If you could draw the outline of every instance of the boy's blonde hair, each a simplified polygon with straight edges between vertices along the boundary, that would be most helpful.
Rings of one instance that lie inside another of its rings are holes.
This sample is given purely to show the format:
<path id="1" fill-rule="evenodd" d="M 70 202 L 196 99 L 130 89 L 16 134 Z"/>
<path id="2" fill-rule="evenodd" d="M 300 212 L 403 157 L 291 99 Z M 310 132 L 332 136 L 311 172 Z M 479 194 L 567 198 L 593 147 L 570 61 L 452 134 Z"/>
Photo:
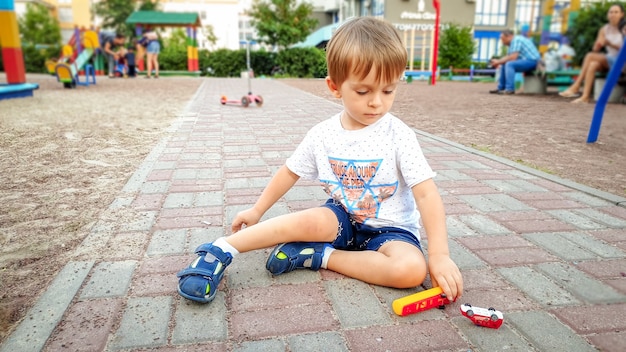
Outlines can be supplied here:
<path id="1" fill-rule="evenodd" d="M 392 82 L 398 80 L 404 72 L 407 62 L 407 52 L 398 32 L 391 24 L 371 17 L 359 17 L 350 20 L 339 27 L 333 35 L 326 48 L 327 53 L 326 57 L 329 77 L 339 87 L 351 74 L 355 74 L 359 79 L 363 79 L 374 69 L 377 73 L 379 82 Z"/>

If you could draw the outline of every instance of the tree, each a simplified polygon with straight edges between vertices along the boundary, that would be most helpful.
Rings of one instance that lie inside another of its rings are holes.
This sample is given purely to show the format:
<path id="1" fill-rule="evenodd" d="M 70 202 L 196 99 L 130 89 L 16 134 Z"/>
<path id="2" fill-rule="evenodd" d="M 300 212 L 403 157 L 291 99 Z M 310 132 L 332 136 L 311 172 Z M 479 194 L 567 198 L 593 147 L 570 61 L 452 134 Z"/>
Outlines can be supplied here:
<path id="1" fill-rule="evenodd" d="M 56 18 L 52 17 L 48 9 L 44 5 L 37 3 L 28 3 L 27 5 L 25 14 L 18 20 L 19 31 L 24 45 L 34 45 L 38 44 L 59 45 L 61 42 L 61 35 L 59 23 Z"/>
<path id="2" fill-rule="evenodd" d="M 205 35 L 205 39 L 207 40 L 211 47 L 213 47 L 216 43 L 218 38 L 217 37 L 214 32 L 214 28 L 213 25 L 208 24 L 210 25 L 205 25 L 203 28 L 203 32 Z"/>
<path id="3" fill-rule="evenodd" d="M 93 13 L 103 19 L 102 27 L 109 28 L 127 35 L 131 35 L 134 34 L 134 25 L 126 23 L 126 19 L 136 10 L 147 11 L 152 11 L 157 9 L 159 4 L 158 1 L 153 2 L 149 0 L 103 0 L 94 4 Z"/>
<path id="4" fill-rule="evenodd" d="M 56 18 L 52 17 L 48 9 L 43 5 L 36 3 L 28 3 L 25 14 L 18 20 L 18 25 L 21 37 L 25 68 L 26 72 L 46 72 L 45 63 L 46 59 L 58 56 L 61 49 L 61 35 L 59 23 Z"/>
<path id="5" fill-rule="evenodd" d="M 312 31 L 318 23 L 316 19 L 308 17 L 312 14 L 313 8 L 312 4 L 304 3 L 297 4 L 297 0 L 255 0 L 248 15 L 252 18 L 251 23 L 256 29 L 261 41 L 274 46 L 286 47 L 304 40 Z"/>
<path id="6" fill-rule="evenodd" d="M 443 68 L 453 67 L 460 68 L 469 68 L 472 62 L 472 57 L 475 51 L 476 45 L 473 39 L 472 31 L 472 27 L 463 27 L 456 24 L 448 24 L 447 28 L 442 31 L 439 43 L 439 50 L 438 63 Z"/>

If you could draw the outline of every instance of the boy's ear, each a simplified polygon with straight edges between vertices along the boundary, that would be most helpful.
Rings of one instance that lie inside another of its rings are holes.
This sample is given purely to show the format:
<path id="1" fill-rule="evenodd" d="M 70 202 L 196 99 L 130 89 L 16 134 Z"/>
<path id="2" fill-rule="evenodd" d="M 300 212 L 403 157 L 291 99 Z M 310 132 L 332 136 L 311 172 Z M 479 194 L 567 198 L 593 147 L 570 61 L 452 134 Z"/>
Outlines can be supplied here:
<path id="1" fill-rule="evenodd" d="M 327 85 L 332 94 L 337 98 L 341 98 L 341 93 L 339 92 L 339 88 L 335 83 L 330 77 L 331 76 L 327 76 L 325 80 L 326 80 Z"/>

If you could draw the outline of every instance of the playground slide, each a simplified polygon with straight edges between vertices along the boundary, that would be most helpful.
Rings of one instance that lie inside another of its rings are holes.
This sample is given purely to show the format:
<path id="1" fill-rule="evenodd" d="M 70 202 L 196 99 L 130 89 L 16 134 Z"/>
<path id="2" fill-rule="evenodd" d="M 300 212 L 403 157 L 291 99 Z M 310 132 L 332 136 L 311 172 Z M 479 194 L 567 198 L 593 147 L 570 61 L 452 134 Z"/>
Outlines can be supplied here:
<path id="1" fill-rule="evenodd" d="M 85 48 L 77 57 L 72 63 L 58 63 L 55 67 L 55 72 L 59 81 L 63 83 L 66 86 L 75 84 L 78 73 L 89 61 L 94 54 L 94 50 L 90 48 Z"/>
<path id="2" fill-rule="evenodd" d="M 73 61 L 74 53 L 74 49 L 76 41 L 76 33 L 74 33 L 70 39 L 67 44 L 63 45 L 61 51 L 61 56 L 57 59 L 50 59 L 46 60 L 45 64 L 50 74 L 55 75 L 55 68 L 58 63 L 65 63 Z"/>
<path id="3" fill-rule="evenodd" d="M 82 35 L 82 46 L 83 48 L 72 62 L 60 62 L 55 65 L 54 70 L 56 76 L 59 82 L 62 82 L 66 88 L 72 88 L 79 84 L 78 74 L 90 60 L 99 46 L 99 40 L 96 32 L 92 31 L 85 31 Z M 88 84 L 88 80 L 84 83 Z M 93 83 L 95 83 L 95 77 Z"/>

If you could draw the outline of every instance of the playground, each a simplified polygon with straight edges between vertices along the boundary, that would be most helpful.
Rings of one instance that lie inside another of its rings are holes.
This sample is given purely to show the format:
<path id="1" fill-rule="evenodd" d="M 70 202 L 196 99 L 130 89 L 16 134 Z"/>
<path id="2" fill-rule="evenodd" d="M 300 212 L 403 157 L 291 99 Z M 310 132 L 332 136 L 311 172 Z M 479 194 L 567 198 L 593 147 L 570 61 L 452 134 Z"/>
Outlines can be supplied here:
<path id="1" fill-rule="evenodd" d="M 67 259 L 135 170 L 187 104 L 204 80 L 195 78 L 167 77 L 161 80 L 119 80 L 101 79 L 93 88 L 66 90 L 54 77 L 46 75 L 28 75 L 28 81 L 39 82 L 40 88 L 32 98 L 3 100 L 0 116 L 0 166 L 8 178 L 0 187 L 0 200 L 9 208 L 0 218 L 3 229 L 0 233 L 0 246 L 12 255 L 0 254 L 0 263 L 3 273 L 0 321 L 10 323 L 0 328 L 0 340 L 13 323 L 21 318 L 35 297 Z M 438 82 L 435 87 L 415 80 L 412 84 L 402 83 L 392 111 L 415 128 L 483 152 L 494 154 L 560 177 L 624 197 L 626 193 L 626 160 L 623 156 L 626 149 L 626 105 L 608 103 L 598 142 L 591 144 L 585 143 L 594 105 L 575 105 L 553 94 L 542 96 L 495 96 L 487 93 L 491 84 L 458 82 Z M 284 80 L 280 82 L 332 100 L 323 80 Z M 281 99 L 270 91 L 262 91 L 267 106 Z M 244 107 L 225 106 L 235 119 Z M 230 79 L 229 84 L 240 84 L 242 90 L 246 90 L 246 80 Z M 118 217 L 129 216 L 121 212 L 107 216 Z M 245 113 L 250 114 L 257 109 L 248 108 Z M 10 252 L 19 247 L 25 248 L 18 252 Z M 217 96 L 214 104 L 220 104 Z"/>

